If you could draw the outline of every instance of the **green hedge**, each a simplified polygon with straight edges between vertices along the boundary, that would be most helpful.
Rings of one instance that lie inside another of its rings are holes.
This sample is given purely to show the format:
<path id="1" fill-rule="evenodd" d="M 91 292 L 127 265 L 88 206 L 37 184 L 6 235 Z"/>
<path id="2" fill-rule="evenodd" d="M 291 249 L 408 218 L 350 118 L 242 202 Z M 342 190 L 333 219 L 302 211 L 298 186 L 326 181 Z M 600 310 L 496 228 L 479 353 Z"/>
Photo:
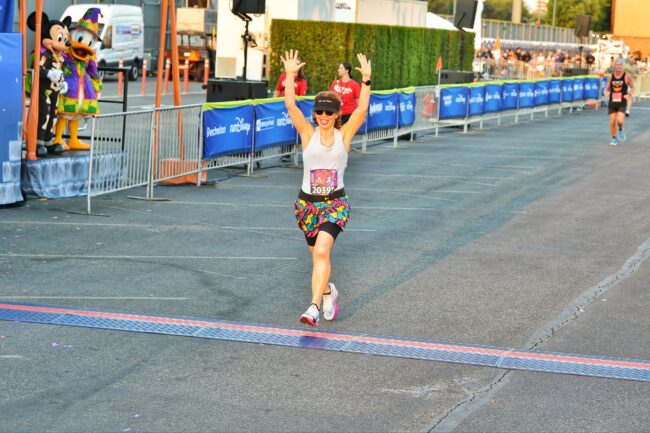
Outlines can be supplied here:
<path id="1" fill-rule="evenodd" d="M 377 90 L 436 84 L 437 80 L 435 70 L 438 57 L 442 56 L 444 69 L 456 70 L 460 69 L 460 32 L 425 28 L 330 22 L 286 20 L 273 19 L 271 27 L 271 47 L 269 89 L 274 88 L 283 69 L 280 57 L 287 49 L 299 49 L 301 59 L 306 62 L 305 72 L 308 77 L 308 93 L 313 94 L 328 89 L 332 81 L 337 78 L 338 65 L 345 61 L 352 63 L 353 68 L 359 65 L 355 53 L 364 53 L 372 61 L 373 71 L 373 89 Z M 465 33 L 465 47 L 464 70 L 470 70 L 473 57 L 474 33 Z M 357 82 L 361 79 L 359 75 L 354 69 L 352 76 Z"/>

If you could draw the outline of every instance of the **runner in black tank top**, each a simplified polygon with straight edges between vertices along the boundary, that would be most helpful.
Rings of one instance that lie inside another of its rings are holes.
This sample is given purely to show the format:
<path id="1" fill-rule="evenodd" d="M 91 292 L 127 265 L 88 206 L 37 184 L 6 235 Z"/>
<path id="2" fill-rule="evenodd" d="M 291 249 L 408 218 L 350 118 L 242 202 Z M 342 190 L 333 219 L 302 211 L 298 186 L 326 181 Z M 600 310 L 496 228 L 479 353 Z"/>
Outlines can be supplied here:
<path id="1" fill-rule="evenodd" d="M 610 132 L 612 137 L 610 145 L 615 146 L 618 144 L 617 137 L 617 126 L 618 128 L 618 137 L 621 141 L 625 141 L 625 133 L 623 127 L 625 116 L 625 112 L 627 105 L 627 100 L 631 97 L 630 95 L 634 90 L 634 84 L 630 78 L 630 76 L 623 71 L 623 67 L 624 59 L 619 58 L 614 61 L 614 71 L 608 80 L 605 86 L 605 96 L 609 101 L 608 106 L 608 110 L 610 121 Z"/>

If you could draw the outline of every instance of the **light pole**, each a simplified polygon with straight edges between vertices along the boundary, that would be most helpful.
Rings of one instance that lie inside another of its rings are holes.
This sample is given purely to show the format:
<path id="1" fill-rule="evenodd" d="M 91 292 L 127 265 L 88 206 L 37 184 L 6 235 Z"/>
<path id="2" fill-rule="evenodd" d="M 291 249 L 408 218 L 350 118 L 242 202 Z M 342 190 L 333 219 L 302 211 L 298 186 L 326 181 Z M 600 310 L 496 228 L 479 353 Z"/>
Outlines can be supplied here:
<path id="1" fill-rule="evenodd" d="M 556 23 L 556 6 L 557 0 L 553 0 L 553 8 L 552 23 L 552 27 L 555 27 Z"/>

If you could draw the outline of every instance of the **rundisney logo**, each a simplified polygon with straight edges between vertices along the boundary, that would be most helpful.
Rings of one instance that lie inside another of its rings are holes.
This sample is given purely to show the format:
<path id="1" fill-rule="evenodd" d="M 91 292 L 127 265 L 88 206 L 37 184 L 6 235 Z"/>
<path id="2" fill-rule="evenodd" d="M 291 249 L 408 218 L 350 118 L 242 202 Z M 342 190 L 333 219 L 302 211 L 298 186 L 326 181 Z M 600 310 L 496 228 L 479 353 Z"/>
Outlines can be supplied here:
<path id="1" fill-rule="evenodd" d="M 411 101 L 410 100 L 406 103 L 402 102 L 400 102 L 400 111 L 404 112 L 405 111 L 413 111 L 414 109 L 414 107 Z"/>
<path id="2" fill-rule="evenodd" d="M 446 95 L 442 97 L 443 101 L 443 104 L 446 106 L 451 105 L 452 101 L 452 96 L 450 95 Z"/>
<path id="3" fill-rule="evenodd" d="M 369 114 L 371 115 L 377 113 L 379 113 L 383 111 L 383 104 L 381 103 L 373 103 L 375 104 L 370 104 L 369 110 Z"/>
<path id="4" fill-rule="evenodd" d="M 390 101 L 388 101 L 385 108 L 385 111 L 389 112 L 390 111 L 396 111 L 397 107 Z"/>
<path id="5" fill-rule="evenodd" d="M 276 126 L 280 127 L 284 127 L 292 124 L 290 117 L 288 113 L 289 112 L 283 112 L 281 117 L 276 120 Z"/>
<path id="6" fill-rule="evenodd" d="M 509 96 L 511 97 L 515 97 L 515 99 L 518 95 L 517 91 L 513 89 L 510 93 Z"/>
<path id="7" fill-rule="evenodd" d="M 206 128 L 206 136 L 209 137 L 225 134 L 226 132 L 226 127 L 222 125 L 219 125 L 221 126 L 211 128 L 209 127 Z"/>
<path id="8" fill-rule="evenodd" d="M 455 99 L 455 101 L 453 102 L 460 103 L 466 103 L 467 100 L 466 100 L 465 96 L 461 95 L 458 95 Z"/>
<path id="9" fill-rule="evenodd" d="M 250 130 L 251 126 L 250 122 L 249 124 L 244 122 L 245 118 L 236 117 L 236 119 L 238 123 L 232 124 L 231 124 L 229 128 L 229 132 L 234 133 L 239 133 L 245 131 L 247 136 Z"/>
<path id="10" fill-rule="evenodd" d="M 483 96 L 479 94 L 479 95 L 472 96 L 470 99 L 470 104 L 479 104 L 484 102 L 484 100 Z"/>

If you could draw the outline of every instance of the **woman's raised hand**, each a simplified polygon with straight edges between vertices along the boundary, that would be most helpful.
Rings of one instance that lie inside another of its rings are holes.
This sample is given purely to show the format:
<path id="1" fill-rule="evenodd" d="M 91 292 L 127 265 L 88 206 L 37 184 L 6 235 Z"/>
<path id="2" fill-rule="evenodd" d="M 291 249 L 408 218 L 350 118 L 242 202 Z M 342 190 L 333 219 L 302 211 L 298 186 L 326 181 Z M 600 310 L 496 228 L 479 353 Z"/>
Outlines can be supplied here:
<path id="1" fill-rule="evenodd" d="M 371 61 L 367 59 L 365 55 L 360 53 L 356 55 L 359 61 L 360 65 L 361 66 L 355 68 L 362 76 L 362 77 L 367 79 L 371 77 Z"/>
<path id="2" fill-rule="evenodd" d="M 280 57 L 282 62 L 283 62 L 285 71 L 288 74 L 297 74 L 300 68 L 307 64 L 303 62 L 301 63 L 298 58 L 298 50 L 291 49 L 290 51 L 285 51 L 285 55 Z"/>

